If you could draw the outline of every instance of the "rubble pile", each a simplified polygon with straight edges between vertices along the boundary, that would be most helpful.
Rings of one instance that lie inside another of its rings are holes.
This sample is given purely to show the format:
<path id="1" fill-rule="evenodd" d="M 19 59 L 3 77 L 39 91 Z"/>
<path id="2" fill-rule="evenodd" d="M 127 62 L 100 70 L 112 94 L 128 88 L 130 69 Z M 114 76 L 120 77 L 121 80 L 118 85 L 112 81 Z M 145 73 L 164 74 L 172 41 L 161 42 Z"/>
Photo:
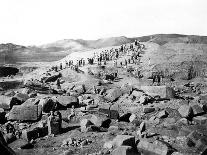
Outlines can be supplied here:
<path id="1" fill-rule="evenodd" d="M 65 68 L 61 62 L 60 67 L 54 66 L 43 73 L 37 78 L 33 77 L 24 81 L 24 88 L 16 89 L 12 91 L 2 91 L 0 98 L 0 121 L 1 125 L 0 142 L 1 151 L 5 154 L 14 154 L 19 151 L 27 149 L 31 151 L 38 150 L 40 147 L 54 154 L 95 154 L 100 155 L 104 154 L 121 155 L 151 154 L 155 155 L 207 154 L 207 125 L 207 103 L 206 84 L 204 80 L 197 83 L 191 80 L 186 80 L 184 84 L 178 82 L 169 84 L 163 83 L 165 77 L 161 80 L 159 74 L 154 75 L 153 81 L 146 78 L 134 68 L 136 76 L 129 76 L 129 69 L 139 64 L 137 61 L 145 47 L 141 46 L 140 43 L 136 43 L 135 49 L 132 45 L 129 49 L 122 46 L 118 49 L 111 51 L 109 55 L 103 53 L 102 56 L 97 58 L 97 62 L 90 57 L 87 65 L 82 59 L 78 61 L 78 65 L 74 65 L 71 61 L 66 62 Z M 66 77 L 66 72 L 76 79 L 81 79 L 77 82 L 71 82 L 71 76 Z M 121 63 L 118 61 L 128 54 L 130 59 L 126 59 Z M 103 62 L 104 67 L 97 67 L 95 72 L 92 68 L 97 65 L 101 66 Z M 119 72 L 111 71 L 107 65 Z M 145 84 L 139 81 L 146 80 Z"/>

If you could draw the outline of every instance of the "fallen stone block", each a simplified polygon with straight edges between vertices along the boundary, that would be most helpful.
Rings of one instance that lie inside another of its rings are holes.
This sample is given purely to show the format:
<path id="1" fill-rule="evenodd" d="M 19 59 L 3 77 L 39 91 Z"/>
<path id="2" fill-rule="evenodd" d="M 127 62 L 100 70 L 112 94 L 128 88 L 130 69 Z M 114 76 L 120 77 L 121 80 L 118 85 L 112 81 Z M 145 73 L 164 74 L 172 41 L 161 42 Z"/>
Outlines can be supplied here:
<path id="1" fill-rule="evenodd" d="M 150 117 L 150 119 L 148 121 L 148 123 L 153 124 L 159 124 L 160 120 L 160 119 L 154 116 Z"/>
<path id="2" fill-rule="evenodd" d="M 0 131 L 0 146 L 1 154 L 4 155 L 16 155 L 16 154 L 6 143 L 2 133 Z"/>
<path id="3" fill-rule="evenodd" d="M 197 117 L 193 117 L 193 122 L 194 120 L 197 124 L 201 125 L 206 124 L 207 120 L 207 118 L 203 116 L 195 116 Z"/>
<path id="4" fill-rule="evenodd" d="M 13 105 L 17 105 L 20 104 L 15 98 L 1 95 L 0 98 L 0 108 L 2 108 L 6 110 L 7 110 L 11 109 Z"/>
<path id="5" fill-rule="evenodd" d="M 46 127 L 41 128 L 39 127 L 35 127 L 37 128 L 30 129 L 26 129 L 22 131 L 22 136 L 21 134 L 22 139 L 23 139 L 29 142 L 30 141 L 33 139 L 34 140 L 38 138 L 46 136 L 48 133 L 48 128 Z"/>
<path id="6" fill-rule="evenodd" d="M 109 104 L 105 104 L 103 105 L 99 105 L 98 110 L 99 108 L 99 112 L 105 114 L 109 116 L 110 114 L 110 105 Z"/>
<path id="7" fill-rule="evenodd" d="M 9 144 L 16 140 L 16 136 L 12 133 L 6 133 L 8 134 L 4 134 L 4 138 L 7 144 Z"/>
<path id="8" fill-rule="evenodd" d="M 38 105 L 40 100 L 35 98 L 31 98 L 27 99 L 22 105 L 21 103 L 22 106 L 33 105 Z"/>
<path id="9" fill-rule="evenodd" d="M 38 105 L 23 106 L 19 105 L 21 106 L 13 106 L 13 107 L 9 113 L 8 120 L 12 120 L 25 121 L 36 121 L 41 118 L 42 112 L 42 106 Z"/>
<path id="10" fill-rule="evenodd" d="M 145 107 L 144 106 L 143 111 L 145 114 L 147 113 L 150 113 L 155 111 L 155 108 L 153 107 Z"/>
<path id="11" fill-rule="evenodd" d="M 150 102 L 150 100 L 149 96 L 148 96 L 144 94 L 145 95 L 143 95 L 139 98 L 138 103 L 146 105 L 144 104 L 146 104 Z"/>
<path id="12" fill-rule="evenodd" d="M 130 122 L 130 120 L 129 119 L 132 114 L 130 113 L 125 113 L 119 117 L 119 121 Z"/>
<path id="13" fill-rule="evenodd" d="M 192 108 L 193 114 L 194 116 L 199 115 L 205 112 L 204 111 L 199 105 L 193 105 Z"/>
<path id="14" fill-rule="evenodd" d="M 192 116 L 193 112 L 192 107 L 188 105 L 184 105 L 180 106 L 180 108 L 178 110 L 178 111 L 182 117 L 187 118 L 191 116 Z"/>
<path id="15" fill-rule="evenodd" d="M 160 118 L 165 118 L 169 115 L 168 114 L 165 110 L 163 110 L 159 112 L 157 117 Z"/>
<path id="16" fill-rule="evenodd" d="M 83 100 L 83 104 L 88 105 L 92 104 L 94 101 L 93 99 L 85 99 L 87 100 Z"/>
<path id="17" fill-rule="evenodd" d="M 187 125 L 189 124 L 189 122 L 186 118 L 182 118 L 176 122 L 178 123 L 176 124 Z"/>
<path id="18" fill-rule="evenodd" d="M 133 89 L 132 85 L 124 84 L 121 88 L 123 94 L 127 94 L 130 95 L 132 93 Z"/>
<path id="19" fill-rule="evenodd" d="M 32 90 L 28 88 L 24 88 L 21 92 L 23 94 L 28 94 L 32 92 Z"/>
<path id="20" fill-rule="evenodd" d="M 80 122 L 81 132 L 87 132 L 89 127 L 93 125 L 94 125 L 90 120 L 86 119 L 82 119 Z"/>
<path id="21" fill-rule="evenodd" d="M 105 148 L 109 149 L 113 148 L 113 142 L 111 141 L 107 142 L 105 142 L 103 148 Z"/>
<path id="22" fill-rule="evenodd" d="M 106 99 L 112 102 L 117 100 L 121 95 L 122 97 L 123 91 L 122 93 L 121 89 L 115 88 L 117 89 L 111 89 L 106 92 L 107 95 L 105 97 Z"/>
<path id="23" fill-rule="evenodd" d="M 111 154 L 114 155 L 136 155 L 139 153 L 137 152 L 130 146 L 120 146 L 118 147 L 117 148 L 113 150 Z"/>
<path id="24" fill-rule="evenodd" d="M 57 109 L 57 101 L 56 103 L 53 99 L 49 98 L 44 98 L 46 99 L 40 99 L 39 104 L 40 105 L 42 106 L 42 111 L 46 113 L 50 113 L 48 112 L 53 111 Z"/>
<path id="25" fill-rule="evenodd" d="M 60 96 L 58 97 L 57 98 L 57 102 L 61 104 L 62 106 L 66 107 L 71 108 L 72 106 L 77 107 L 79 106 L 79 102 L 77 97 L 73 96 Z"/>
<path id="26" fill-rule="evenodd" d="M 139 99 L 142 95 L 143 97 L 143 92 L 134 90 L 131 95 L 136 97 L 136 99 Z"/>
<path id="27" fill-rule="evenodd" d="M 15 92 L 13 91 L 8 91 L 3 95 L 10 97 L 14 96 L 15 94 Z"/>
<path id="28" fill-rule="evenodd" d="M 196 147 L 196 153 L 200 155 L 204 155 L 207 154 L 207 141 L 204 139 L 199 139 L 196 144 L 195 149 Z"/>
<path id="29" fill-rule="evenodd" d="M 144 132 L 146 129 L 146 127 L 145 122 L 143 122 L 141 123 L 139 128 L 140 132 Z"/>
<path id="30" fill-rule="evenodd" d="M 37 94 L 36 92 L 31 92 L 33 93 L 28 94 L 29 98 L 34 98 L 38 95 Z"/>
<path id="31" fill-rule="evenodd" d="M 78 94 L 78 95 L 83 94 L 87 91 L 86 90 L 85 85 L 81 85 L 74 87 L 72 90 L 72 92 L 74 92 Z"/>
<path id="32" fill-rule="evenodd" d="M 18 93 L 14 95 L 14 99 L 15 98 L 21 102 L 22 103 L 26 101 L 28 98 L 29 100 L 29 98 L 28 94 Z"/>
<path id="33" fill-rule="evenodd" d="M 196 145 L 197 141 L 202 138 L 202 136 L 199 132 L 195 131 L 193 131 L 188 135 L 186 141 L 187 139 L 187 145 L 191 147 Z"/>
<path id="34" fill-rule="evenodd" d="M 155 96 L 159 95 L 162 99 L 163 98 L 167 99 L 174 98 L 175 94 L 174 90 L 170 87 L 164 86 L 141 86 L 141 87 L 140 89 L 144 91 L 146 93 L 151 96 Z"/>
<path id="35" fill-rule="evenodd" d="M 112 119 L 119 119 L 119 106 L 117 105 L 114 105 L 110 106 L 110 112 L 109 117 Z"/>
<path id="36" fill-rule="evenodd" d="M 50 82 L 55 82 L 60 76 L 61 78 L 61 74 L 59 73 L 54 73 L 54 74 L 48 77 L 47 77 L 44 79 L 45 83 Z"/>
<path id="37" fill-rule="evenodd" d="M 90 120 L 94 125 L 98 127 L 109 128 L 110 126 L 111 120 L 105 116 L 100 116 L 92 115 L 92 118 L 91 116 Z"/>
<path id="38" fill-rule="evenodd" d="M 137 147 L 138 151 L 144 154 L 155 155 L 167 155 L 169 150 L 168 151 L 168 147 L 165 144 L 154 141 L 156 142 L 152 143 L 151 143 L 145 140 L 141 140 L 138 144 Z"/>
<path id="39" fill-rule="evenodd" d="M 28 142 L 20 146 L 21 149 L 30 149 L 34 148 L 34 145 L 32 143 Z"/>
<path id="40" fill-rule="evenodd" d="M 135 121 L 136 119 L 137 121 L 137 117 L 135 113 L 134 115 L 133 112 L 129 118 L 129 122 L 134 123 Z"/>
<path id="41" fill-rule="evenodd" d="M 135 147 L 135 137 L 134 136 L 126 135 L 117 135 L 113 140 L 113 145 L 117 147 L 124 145 L 124 146 L 128 146 Z"/>

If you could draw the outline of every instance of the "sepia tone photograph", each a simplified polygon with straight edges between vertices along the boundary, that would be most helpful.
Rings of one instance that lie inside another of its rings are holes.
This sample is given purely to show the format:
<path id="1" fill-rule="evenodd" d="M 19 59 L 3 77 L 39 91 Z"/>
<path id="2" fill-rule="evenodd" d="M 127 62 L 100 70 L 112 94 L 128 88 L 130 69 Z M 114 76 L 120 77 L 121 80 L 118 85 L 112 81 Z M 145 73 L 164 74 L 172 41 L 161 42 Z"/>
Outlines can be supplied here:
<path id="1" fill-rule="evenodd" d="M 207 155 L 207 0 L 202 0 L 0 0 L 0 155 Z"/>

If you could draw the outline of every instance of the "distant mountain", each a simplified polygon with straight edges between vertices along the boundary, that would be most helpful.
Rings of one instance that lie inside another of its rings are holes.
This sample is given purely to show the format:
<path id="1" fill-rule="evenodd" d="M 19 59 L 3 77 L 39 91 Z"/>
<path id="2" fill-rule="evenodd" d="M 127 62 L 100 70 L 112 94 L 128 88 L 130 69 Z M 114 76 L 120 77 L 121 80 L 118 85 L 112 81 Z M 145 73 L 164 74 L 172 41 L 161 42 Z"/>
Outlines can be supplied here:
<path id="1" fill-rule="evenodd" d="M 175 43 L 198 44 L 207 44 L 207 36 L 186 35 L 178 34 L 154 34 L 156 35 L 152 35 L 144 36 L 140 37 L 128 38 L 124 36 L 116 37 L 104 38 L 96 40 L 90 40 L 76 39 L 78 40 L 70 39 L 66 39 L 57 41 L 52 43 L 46 44 L 39 46 L 25 46 L 17 45 L 10 43 L 4 44 L 0 44 L 0 64 L 16 63 L 21 62 L 50 61 L 55 61 L 61 59 L 66 56 L 73 52 L 80 51 L 85 51 L 93 49 L 104 48 L 102 47 L 118 46 L 123 44 L 132 43 L 136 39 L 142 42 L 151 42 L 156 43 L 162 46 L 168 43 Z"/>
<path id="2" fill-rule="evenodd" d="M 66 39 L 57 41 L 52 43 L 46 44 L 39 46 L 39 47 L 44 49 L 53 48 L 59 48 L 63 50 L 71 50 L 76 51 L 100 48 L 112 46 L 118 46 L 124 44 L 129 43 L 133 41 L 131 38 L 127 38 L 127 37 L 122 36 L 120 37 L 116 37 L 104 38 L 96 40 L 90 40 L 76 39 L 78 40 L 70 39 Z"/>

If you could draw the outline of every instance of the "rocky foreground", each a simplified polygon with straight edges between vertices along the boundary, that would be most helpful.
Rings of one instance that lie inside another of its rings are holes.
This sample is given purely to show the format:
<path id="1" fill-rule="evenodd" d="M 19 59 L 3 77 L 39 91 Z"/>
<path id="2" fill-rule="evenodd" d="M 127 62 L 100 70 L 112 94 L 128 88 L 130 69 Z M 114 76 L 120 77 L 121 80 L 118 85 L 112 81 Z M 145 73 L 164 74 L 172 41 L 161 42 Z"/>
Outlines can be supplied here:
<path id="1" fill-rule="evenodd" d="M 133 49 L 128 49 L 117 58 L 118 65 L 111 60 L 104 62 L 104 65 L 95 63 L 82 65 L 75 69 L 71 67 L 66 66 L 54 69 L 47 67 L 38 69 L 24 77 L 24 83 L 16 89 L 8 90 L 2 89 L 0 97 L 0 121 L 1 125 L 0 146 L 2 154 L 61 154 L 65 155 L 78 154 L 94 154 L 100 155 L 104 154 L 121 155 L 137 155 L 139 154 L 166 155 L 170 154 L 175 155 L 195 155 L 207 153 L 207 128 L 206 124 L 207 120 L 207 82 L 205 78 L 200 76 L 188 75 L 188 79 L 183 80 L 174 78 L 167 76 L 163 76 L 161 82 L 155 81 L 153 84 L 152 78 L 148 75 L 153 73 L 147 70 L 152 65 L 146 61 L 138 63 L 130 62 L 126 65 L 119 65 L 121 61 L 130 58 L 132 53 Z M 148 46 L 139 50 L 140 58 L 145 58 Z M 141 73 L 137 74 L 137 67 L 141 67 Z M 54 63 L 59 65 L 65 61 L 64 60 Z M 93 53 L 85 56 L 92 57 Z"/>

